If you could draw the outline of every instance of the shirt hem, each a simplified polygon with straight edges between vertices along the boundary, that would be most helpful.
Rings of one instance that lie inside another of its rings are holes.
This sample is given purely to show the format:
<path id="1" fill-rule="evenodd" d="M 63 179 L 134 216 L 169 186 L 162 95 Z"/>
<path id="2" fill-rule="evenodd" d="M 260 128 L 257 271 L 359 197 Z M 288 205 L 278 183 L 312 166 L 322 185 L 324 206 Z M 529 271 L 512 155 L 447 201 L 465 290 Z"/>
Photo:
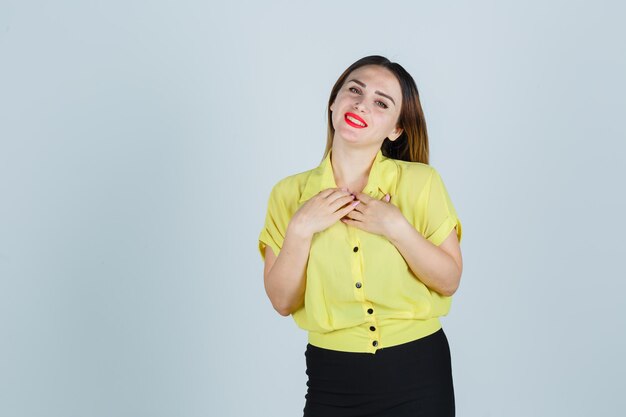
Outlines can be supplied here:
<path id="1" fill-rule="evenodd" d="M 435 317 L 427 320 L 392 320 L 396 323 L 400 323 L 400 331 L 395 331 L 389 334 L 385 330 L 383 326 L 380 331 L 370 331 L 369 327 L 373 323 L 365 323 L 362 325 L 346 329 L 342 329 L 327 333 L 321 333 L 309 331 L 308 336 L 308 343 L 321 348 L 338 351 L 361 353 L 376 353 L 377 350 L 410 342 L 430 335 L 442 328 L 439 318 Z"/>

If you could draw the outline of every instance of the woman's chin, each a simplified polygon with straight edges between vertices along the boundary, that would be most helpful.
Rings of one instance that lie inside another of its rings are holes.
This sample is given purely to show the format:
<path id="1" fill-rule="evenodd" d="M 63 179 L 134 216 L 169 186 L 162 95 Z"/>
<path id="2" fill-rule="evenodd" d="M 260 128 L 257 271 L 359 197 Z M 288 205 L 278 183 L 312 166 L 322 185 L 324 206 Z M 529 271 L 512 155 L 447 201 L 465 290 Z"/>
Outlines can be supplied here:
<path id="1" fill-rule="evenodd" d="M 351 130 L 336 131 L 335 138 L 347 143 L 351 143 L 356 144 L 364 142 L 364 137 L 358 132 L 354 128 L 350 128 Z"/>

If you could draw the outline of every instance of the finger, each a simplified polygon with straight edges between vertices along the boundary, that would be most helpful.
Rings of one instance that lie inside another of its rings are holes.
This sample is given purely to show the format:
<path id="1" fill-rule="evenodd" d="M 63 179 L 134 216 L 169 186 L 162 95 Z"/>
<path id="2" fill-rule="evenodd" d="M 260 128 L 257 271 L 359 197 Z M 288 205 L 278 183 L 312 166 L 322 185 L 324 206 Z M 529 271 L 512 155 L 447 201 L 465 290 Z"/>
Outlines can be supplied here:
<path id="1" fill-rule="evenodd" d="M 328 188 L 319 192 L 318 195 L 324 198 L 326 198 L 338 190 L 337 188 Z"/>
<path id="2" fill-rule="evenodd" d="M 358 206 L 354 208 L 354 211 L 356 211 L 363 215 L 366 215 L 367 210 L 368 212 L 369 207 L 362 202 Z M 358 200 L 356 201 L 361 201 L 359 200 Z"/>
<path id="3" fill-rule="evenodd" d="M 359 228 L 360 229 L 364 230 L 363 227 L 363 223 L 359 221 L 348 218 L 342 218 L 341 221 L 347 225 Z"/>
<path id="4" fill-rule="evenodd" d="M 354 208 L 360 204 L 360 200 L 356 200 L 347 206 L 337 211 L 336 214 L 338 215 L 338 219 L 339 219 L 345 216 L 349 213 L 354 210 Z"/>
<path id="5" fill-rule="evenodd" d="M 356 221 L 360 221 L 361 222 L 365 220 L 365 218 L 364 214 L 354 209 L 345 216 L 345 217 Z"/>
<path id="6" fill-rule="evenodd" d="M 331 203 L 343 198 L 348 197 L 349 199 L 353 199 L 353 195 L 347 191 L 337 190 L 325 198 L 331 202 Z M 347 201 L 344 201 L 344 205 L 345 203 Z"/>
<path id="7" fill-rule="evenodd" d="M 361 201 L 366 204 L 368 204 L 370 201 L 375 200 L 372 197 L 367 194 L 363 193 L 357 193 L 355 194 L 357 198 L 357 199 Z"/>
<path id="8" fill-rule="evenodd" d="M 318 193 L 317 196 L 322 199 L 330 199 L 331 202 L 335 200 L 339 196 L 348 196 L 351 194 L 347 191 L 343 191 L 342 189 L 338 188 L 329 188 L 324 190 L 323 190 Z"/>
<path id="9" fill-rule="evenodd" d="M 334 212 L 341 208 L 347 204 L 352 203 L 354 199 L 354 196 L 350 195 L 345 196 L 341 197 L 335 199 L 335 200 L 330 202 L 329 206 L 332 210 Z M 330 200 L 332 197 L 327 198 Z"/>

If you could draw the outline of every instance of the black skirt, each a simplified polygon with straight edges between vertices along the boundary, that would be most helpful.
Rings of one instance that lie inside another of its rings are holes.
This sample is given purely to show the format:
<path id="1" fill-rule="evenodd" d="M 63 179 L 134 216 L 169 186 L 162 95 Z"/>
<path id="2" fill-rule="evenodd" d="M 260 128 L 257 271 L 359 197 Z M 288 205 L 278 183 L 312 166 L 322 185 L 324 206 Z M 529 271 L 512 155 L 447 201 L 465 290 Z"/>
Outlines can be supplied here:
<path id="1" fill-rule="evenodd" d="M 455 405 L 449 346 L 443 328 L 430 335 L 404 344 L 377 350 L 375 354 L 346 352 L 324 349 L 308 344 L 305 353 L 308 378 L 304 417 L 402 417 L 406 416 L 451 417 L 455 415 Z"/>

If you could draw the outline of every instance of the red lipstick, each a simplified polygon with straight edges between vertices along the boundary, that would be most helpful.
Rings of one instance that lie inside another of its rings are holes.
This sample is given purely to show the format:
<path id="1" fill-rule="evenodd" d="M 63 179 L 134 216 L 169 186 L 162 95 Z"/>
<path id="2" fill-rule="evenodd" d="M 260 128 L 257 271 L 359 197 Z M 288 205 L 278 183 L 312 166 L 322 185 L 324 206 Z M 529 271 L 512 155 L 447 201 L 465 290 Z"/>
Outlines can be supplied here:
<path id="1" fill-rule="evenodd" d="M 368 126 L 366 122 L 360 117 L 353 113 L 349 112 L 345 114 L 344 118 L 347 124 L 348 124 L 353 127 L 358 128 L 364 128 Z M 357 120 L 363 124 L 364 125 L 360 125 L 355 123 L 348 118 L 348 116 L 353 119 Z"/>

